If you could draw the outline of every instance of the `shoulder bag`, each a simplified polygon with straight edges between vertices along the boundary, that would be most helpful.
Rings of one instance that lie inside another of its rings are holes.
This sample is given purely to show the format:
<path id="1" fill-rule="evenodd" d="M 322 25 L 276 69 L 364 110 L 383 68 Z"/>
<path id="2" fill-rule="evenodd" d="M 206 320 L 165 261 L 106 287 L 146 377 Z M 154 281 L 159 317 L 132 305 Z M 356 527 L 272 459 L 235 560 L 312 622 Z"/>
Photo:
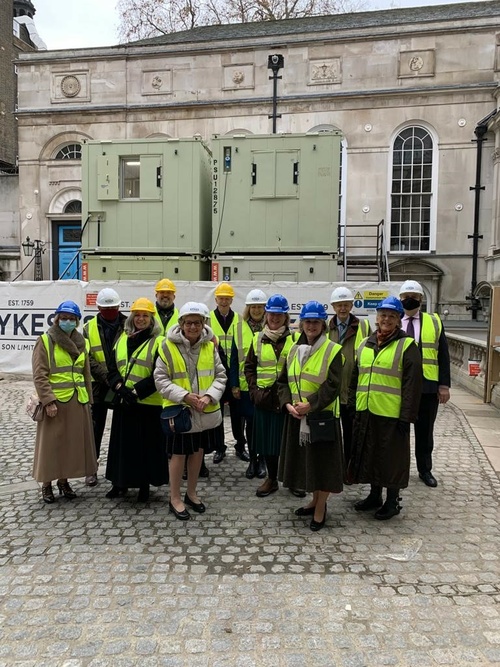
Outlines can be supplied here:
<path id="1" fill-rule="evenodd" d="M 44 417 L 44 408 L 37 394 L 35 393 L 30 395 L 26 407 L 26 411 L 28 415 L 33 421 L 38 422 L 42 421 Z"/>
<path id="2" fill-rule="evenodd" d="M 161 423 L 164 434 L 170 436 L 179 433 L 184 433 L 190 431 L 192 427 L 191 413 L 190 409 L 186 406 L 180 404 L 166 407 L 162 410 L 161 417 Z"/>
<path id="3" fill-rule="evenodd" d="M 331 411 L 321 411 L 309 413 L 306 416 L 307 423 L 310 429 L 310 435 L 311 443 L 320 443 L 329 442 L 333 443 L 336 439 L 337 432 L 336 429 L 336 419 Z"/>

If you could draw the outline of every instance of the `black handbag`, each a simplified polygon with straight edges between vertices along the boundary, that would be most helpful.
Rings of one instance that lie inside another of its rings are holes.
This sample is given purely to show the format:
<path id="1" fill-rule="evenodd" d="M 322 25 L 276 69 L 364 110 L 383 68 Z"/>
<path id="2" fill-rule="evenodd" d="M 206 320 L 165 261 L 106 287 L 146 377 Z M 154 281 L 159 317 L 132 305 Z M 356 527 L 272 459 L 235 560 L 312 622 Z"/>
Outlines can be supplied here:
<path id="1" fill-rule="evenodd" d="M 161 423 L 163 431 L 167 436 L 173 435 L 177 433 L 184 433 L 191 430 L 192 426 L 191 416 L 191 412 L 188 407 L 181 405 L 174 405 L 163 408 L 161 415 Z"/>
<path id="2" fill-rule="evenodd" d="M 307 423 L 310 429 L 310 438 L 312 443 L 334 442 L 336 439 L 337 430 L 336 429 L 336 419 L 331 411 L 321 411 L 307 414 L 306 417 Z"/>

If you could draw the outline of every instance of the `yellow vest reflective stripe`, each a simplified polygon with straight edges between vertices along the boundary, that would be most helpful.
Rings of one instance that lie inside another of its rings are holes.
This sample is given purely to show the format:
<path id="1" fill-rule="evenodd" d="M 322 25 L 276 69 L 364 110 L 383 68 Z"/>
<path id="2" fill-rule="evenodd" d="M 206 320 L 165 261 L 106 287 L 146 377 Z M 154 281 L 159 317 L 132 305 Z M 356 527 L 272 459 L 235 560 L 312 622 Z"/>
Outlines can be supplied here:
<path id="1" fill-rule="evenodd" d="M 358 328 L 355 339 L 354 349 L 357 350 L 359 347 L 362 341 L 370 335 L 370 325 L 368 319 L 360 319 L 359 322 Z"/>
<path id="2" fill-rule="evenodd" d="M 126 377 L 125 386 L 132 389 L 136 383 L 152 375 L 154 368 L 154 363 L 156 351 L 163 340 L 162 336 L 155 337 L 150 339 L 135 350 L 128 359 L 127 343 L 128 337 L 126 333 L 122 333 L 115 345 L 115 355 L 117 368 L 122 378 Z M 143 399 L 139 399 L 137 403 L 148 405 L 161 405 L 161 396 L 156 392 Z"/>
<path id="3" fill-rule="evenodd" d="M 294 344 L 288 354 L 287 362 L 288 383 L 291 391 L 293 402 L 308 400 L 310 396 L 316 393 L 321 385 L 326 381 L 330 365 L 335 357 L 342 349 L 340 345 L 328 340 L 323 343 L 323 344 L 313 355 L 309 357 L 301 369 L 298 357 L 298 346 Z M 340 417 L 340 399 L 338 396 L 334 401 L 322 410 L 328 411 L 332 411 L 336 417 Z"/>
<path id="4" fill-rule="evenodd" d="M 235 313 L 230 327 L 227 332 L 224 332 L 216 316 L 214 311 L 211 311 L 210 316 L 210 325 L 214 334 L 217 338 L 219 344 L 226 355 L 228 365 L 229 363 L 234 333 L 234 329 L 239 321 L 239 316 Z"/>
<path id="5" fill-rule="evenodd" d="M 263 336 L 263 332 L 254 333 L 253 345 L 257 359 L 257 384 L 258 388 L 264 388 L 272 386 L 276 381 L 284 366 L 285 361 L 294 341 L 292 335 L 288 335 L 282 350 L 278 359 L 276 358 L 274 348 L 271 343 L 267 343 L 263 344 L 262 340 Z"/>
<path id="6" fill-rule="evenodd" d="M 373 348 L 366 345 L 366 339 L 362 342 L 357 354 L 358 358 L 359 372 L 356 400 L 356 411 L 369 410 L 372 414 L 395 418 L 399 418 L 401 407 L 401 397 L 403 358 L 405 350 L 414 342 L 412 337 L 405 337 L 391 342 L 378 353 L 376 357 Z"/>
<path id="7" fill-rule="evenodd" d="M 179 313 L 177 308 L 174 308 L 173 314 L 165 326 L 164 326 L 162 321 L 155 307 L 155 320 L 158 324 L 162 332 L 162 336 L 166 336 L 167 330 L 171 327 L 178 324 Z"/>
<path id="8" fill-rule="evenodd" d="M 84 325 L 84 333 L 86 333 L 90 344 L 90 353 L 97 362 L 105 363 L 105 357 L 101 339 L 100 337 L 97 320 L 97 315 Z"/>
<path id="9" fill-rule="evenodd" d="M 56 346 L 48 334 L 43 334 L 42 338 L 47 354 L 50 369 L 49 382 L 52 390 L 58 401 L 63 402 L 68 402 L 72 397 L 76 390 L 78 401 L 83 404 L 89 402 L 89 396 L 86 387 L 83 372 L 86 356 L 88 353 L 88 341 L 86 341 L 86 348 L 85 352 L 80 353 L 75 362 L 71 357 L 63 348 L 56 344 Z"/>
<path id="10" fill-rule="evenodd" d="M 234 330 L 234 341 L 238 351 L 239 373 L 239 379 L 240 389 L 243 391 L 248 391 L 248 385 L 244 373 L 244 366 L 247 355 L 252 343 L 254 335 L 251 328 L 245 320 L 240 319 L 237 324 Z"/>
<path id="11" fill-rule="evenodd" d="M 442 323 L 439 317 L 436 313 L 431 314 L 425 313 L 421 313 L 421 325 L 420 340 L 422 353 L 423 375 L 427 380 L 438 381 L 439 377 L 438 356 L 439 340 L 442 330 Z"/>
<path id="12" fill-rule="evenodd" d="M 167 367 L 170 379 L 175 383 L 190 393 L 192 393 L 193 389 L 185 361 L 177 345 L 165 339 L 159 350 L 159 355 Z M 202 395 L 206 393 L 213 383 L 215 378 L 215 361 L 214 357 L 215 343 L 208 341 L 201 345 L 200 353 L 198 357 L 197 365 L 198 393 Z M 207 405 L 203 411 L 205 413 L 215 412 L 220 409 L 220 403 L 214 404 L 212 402 Z M 162 402 L 163 407 L 164 407 L 178 404 L 163 397 Z"/>

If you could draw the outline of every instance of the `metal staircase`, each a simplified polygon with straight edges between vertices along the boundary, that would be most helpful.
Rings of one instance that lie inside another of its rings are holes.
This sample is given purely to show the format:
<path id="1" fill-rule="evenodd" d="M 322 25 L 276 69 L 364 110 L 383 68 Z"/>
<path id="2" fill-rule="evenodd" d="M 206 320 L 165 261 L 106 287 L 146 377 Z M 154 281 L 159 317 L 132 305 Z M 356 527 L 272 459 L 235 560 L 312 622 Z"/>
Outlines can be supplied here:
<path id="1" fill-rule="evenodd" d="M 384 235 L 384 219 L 377 224 L 352 224 L 339 226 L 339 263 L 343 268 L 343 280 L 349 282 L 369 281 L 382 282 L 390 280 L 388 260 Z"/>

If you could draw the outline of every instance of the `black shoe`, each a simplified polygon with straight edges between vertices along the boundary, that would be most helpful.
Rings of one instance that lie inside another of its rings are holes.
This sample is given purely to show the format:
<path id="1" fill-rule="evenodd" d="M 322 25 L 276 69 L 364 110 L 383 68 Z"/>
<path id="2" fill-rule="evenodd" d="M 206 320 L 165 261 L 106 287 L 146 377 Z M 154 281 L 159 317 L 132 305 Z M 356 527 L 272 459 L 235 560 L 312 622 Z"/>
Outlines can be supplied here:
<path id="1" fill-rule="evenodd" d="M 434 477 L 431 472 L 426 472 L 422 473 L 419 473 L 419 478 L 428 486 L 433 488 L 437 487 L 438 483 L 436 479 Z"/>
<path id="2" fill-rule="evenodd" d="M 312 507 L 301 507 L 294 511 L 295 515 L 300 516 L 309 516 L 314 515 L 315 508 L 314 506 Z"/>
<path id="3" fill-rule="evenodd" d="M 213 462 L 214 464 L 218 464 L 222 462 L 226 455 L 225 450 L 223 451 L 216 451 L 214 454 L 213 458 Z"/>
<path id="4" fill-rule="evenodd" d="M 265 461 L 263 457 L 259 457 L 257 462 L 256 471 L 256 477 L 260 479 L 264 479 L 265 478 L 267 474 L 267 470 Z"/>
<path id="5" fill-rule="evenodd" d="M 128 489 L 124 487 L 115 486 L 113 485 L 110 491 L 105 494 L 106 499 L 107 498 L 115 498 L 124 496 L 127 493 Z"/>
<path id="6" fill-rule="evenodd" d="M 383 500 L 381 494 L 374 494 L 370 493 L 364 500 L 359 501 L 354 504 L 354 509 L 361 512 L 380 508 L 383 504 Z"/>
<path id="7" fill-rule="evenodd" d="M 252 479 L 256 476 L 256 472 L 257 462 L 253 459 L 251 459 L 247 468 L 245 475 L 247 479 Z"/>
<path id="8" fill-rule="evenodd" d="M 186 492 L 184 499 L 184 503 L 192 508 L 195 512 L 199 513 L 203 513 L 207 510 L 206 509 L 205 505 L 201 502 L 200 503 L 196 503 L 190 499 L 187 493 Z"/>
<path id="9" fill-rule="evenodd" d="M 45 503 L 50 504 L 54 503 L 55 502 L 55 498 L 53 493 L 52 484 L 50 483 L 42 486 L 42 498 Z"/>
<path id="10" fill-rule="evenodd" d="M 397 503 L 401 498 L 397 498 L 396 500 L 387 500 L 379 510 L 374 515 L 376 519 L 381 520 L 387 520 L 399 514 L 401 510 L 401 506 Z"/>
<path id="11" fill-rule="evenodd" d="M 245 445 L 239 445 L 235 446 L 235 453 L 237 457 L 241 460 L 245 462 L 249 462 L 250 461 L 250 457 L 248 453 L 245 448 Z"/>
<path id="12" fill-rule="evenodd" d="M 179 511 L 175 509 L 175 508 L 170 501 L 169 504 L 169 511 L 174 514 L 177 519 L 182 521 L 186 521 L 190 519 L 192 517 L 186 509 L 182 510 L 184 511 Z"/>
<path id="13" fill-rule="evenodd" d="M 185 465 L 183 472 L 182 478 L 185 482 L 187 480 L 188 476 L 187 468 Z"/>
<path id="14" fill-rule="evenodd" d="M 75 499 L 77 495 L 70 486 L 67 480 L 62 482 L 58 479 L 57 486 L 59 491 L 59 495 L 64 495 L 64 497 L 70 500 Z"/>
<path id="15" fill-rule="evenodd" d="M 209 469 L 207 467 L 203 462 L 199 473 L 199 477 L 202 478 L 208 478 L 210 473 Z M 187 480 L 187 475 L 186 478 Z"/>
<path id="16" fill-rule="evenodd" d="M 306 492 L 304 490 L 300 489 L 293 488 L 289 488 L 290 493 L 296 497 L 299 498 L 303 498 L 306 496 Z"/>
<path id="17" fill-rule="evenodd" d="M 150 490 L 149 485 L 143 485 L 145 486 L 141 486 L 137 497 L 137 501 L 140 502 L 147 502 L 149 499 L 150 494 Z"/>
<path id="18" fill-rule="evenodd" d="M 323 520 L 319 522 L 314 519 L 314 516 L 311 520 L 310 525 L 310 529 L 314 532 L 316 532 L 322 529 L 325 524 L 326 518 L 327 509 L 325 505 L 325 510 L 323 518 Z"/>

